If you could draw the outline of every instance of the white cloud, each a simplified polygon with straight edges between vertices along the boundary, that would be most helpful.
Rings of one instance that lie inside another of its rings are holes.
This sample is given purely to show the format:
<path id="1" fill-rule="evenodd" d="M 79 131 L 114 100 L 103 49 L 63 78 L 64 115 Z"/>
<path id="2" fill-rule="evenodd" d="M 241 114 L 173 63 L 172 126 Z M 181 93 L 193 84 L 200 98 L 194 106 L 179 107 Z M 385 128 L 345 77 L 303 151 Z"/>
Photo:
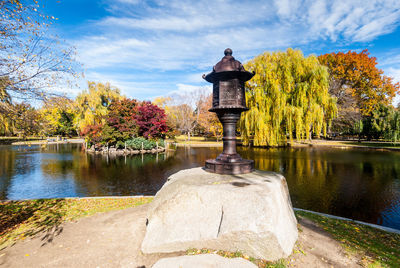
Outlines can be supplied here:
<path id="1" fill-rule="evenodd" d="M 145 72 L 152 72 L 160 76 L 166 74 L 159 86 L 169 83 L 168 90 L 178 83 L 201 83 L 201 76 L 195 77 L 198 73 L 208 73 L 216 62 L 220 60 L 223 50 L 230 46 L 241 61 L 251 58 L 264 51 L 311 44 L 323 40 L 348 42 L 366 42 L 395 30 L 400 20 L 400 1 L 346 0 L 311 0 L 232 1 L 224 0 L 214 1 L 157 0 L 152 2 L 132 0 L 107 1 L 110 15 L 87 26 L 87 32 L 97 32 L 97 35 L 80 36 L 74 41 L 81 59 L 88 71 L 100 73 L 103 79 L 110 78 L 130 92 L 137 92 L 136 87 L 156 88 L 155 82 L 140 82 L 148 84 L 142 85 L 131 82 L 133 77 L 121 77 L 117 79 L 111 74 L 123 68 L 123 76 Z M 182 72 L 181 78 L 176 77 L 167 83 L 167 76 L 171 71 Z"/>
<path id="2" fill-rule="evenodd" d="M 392 77 L 394 82 L 400 82 L 400 65 L 399 68 L 392 68 L 394 67 L 387 68 L 385 74 L 391 77 Z"/>

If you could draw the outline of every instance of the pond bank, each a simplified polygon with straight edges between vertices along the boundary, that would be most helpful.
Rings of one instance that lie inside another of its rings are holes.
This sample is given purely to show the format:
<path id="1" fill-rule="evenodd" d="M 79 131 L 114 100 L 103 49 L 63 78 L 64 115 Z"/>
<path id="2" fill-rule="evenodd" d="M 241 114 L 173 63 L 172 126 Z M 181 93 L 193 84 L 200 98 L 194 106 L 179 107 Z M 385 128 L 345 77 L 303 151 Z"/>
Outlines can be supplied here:
<path id="1" fill-rule="evenodd" d="M 95 154 L 122 155 L 120 156 L 128 155 L 132 155 L 143 154 L 152 153 L 150 154 L 160 153 L 165 151 L 165 148 L 158 146 L 155 148 L 147 150 L 143 149 L 139 150 L 125 149 L 119 149 L 111 147 L 112 148 L 103 147 L 98 149 L 92 148 L 87 149 L 86 152 L 88 153 Z"/>
<path id="2" fill-rule="evenodd" d="M 84 143 L 84 139 L 66 139 L 68 140 L 58 141 L 39 140 L 25 141 L 12 142 L 11 144 L 14 145 L 43 145 L 62 144 L 82 144 Z"/>
<path id="3" fill-rule="evenodd" d="M 321 147 L 344 148 L 365 148 L 381 150 L 390 150 L 395 151 L 400 150 L 400 143 L 396 143 L 396 147 L 390 142 L 372 142 L 364 141 L 360 142 L 356 141 L 350 141 L 328 140 L 312 140 L 311 142 L 307 141 L 301 142 L 296 142 L 288 143 L 288 147 L 294 147 L 292 148 L 301 147 Z M 222 147 L 223 145 L 222 140 L 221 142 L 205 141 L 201 141 L 196 140 L 192 141 L 176 141 L 178 142 L 170 141 L 169 143 L 177 147 Z M 241 143 L 238 139 L 237 144 L 241 147 Z M 268 147 L 253 147 L 251 148 L 266 148 Z"/>
<path id="4" fill-rule="evenodd" d="M 292 147 L 321 147 L 344 148 L 364 148 L 382 150 L 387 150 L 396 151 L 400 150 L 400 143 L 395 144 L 390 142 L 376 142 L 360 141 L 362 142 L 354 141 L 347 141 L 325 140 L 313 140 L 310 142 L 293 142 L 289 144 Z"/>
<path id="5" fill-rule="evenodd" d="M 18 241 L 15 246 L 3 249 L 0 258 L 0 263 L 5 264 L 9 267 L 38 264 L 42 265 L 52 260 L 59 266 L 70 267 L 79 264 L 94 264 L 106 258 L 113 264 L 121 267 L 123 259 L 127 257 L 132 264 L 149 266 L 165 255 L 155 254 L 144 256 L 140 254 L 140 241 L 144 234 L 147 205 L 154 198 L 138 196 L 140 197 L 119 197 L 56 199 L 4 202 L 0 202 L 2 225 L 8 223 L 7 228 L 1 230 L 1 249 Z M 400 261 L 397 257 L 400 253 L 400 235 L 387 232 L 356 223 L 327 217 L 302 211 L 296 211 L 296 216 L 299 221 L 299 240 L 292 255 L 286 259 L 280 260 L 276 267 L 288 266 L 303 267 L 307 264 L 331 265 L 336 266 L 345 264 L 361 267 L 371 264 L 386 265 L 393 267 L 400 265 Z M 271 264 L 242 255 L 245 259 L 250 259 L 260 267 L 266 267 Z M 199 250 L 185 252 L 171 254 L 173 255 L 206 253 L 210 250 Z M 229 252 L 214 252 L 224 256 L 229 256 Z M 99 212 L 106 212 L 89 217 L 85 217 Z M 232 253 L 236 256 L 241 254 Z M 71 260 L 72 255 L 76 256 Z"/>

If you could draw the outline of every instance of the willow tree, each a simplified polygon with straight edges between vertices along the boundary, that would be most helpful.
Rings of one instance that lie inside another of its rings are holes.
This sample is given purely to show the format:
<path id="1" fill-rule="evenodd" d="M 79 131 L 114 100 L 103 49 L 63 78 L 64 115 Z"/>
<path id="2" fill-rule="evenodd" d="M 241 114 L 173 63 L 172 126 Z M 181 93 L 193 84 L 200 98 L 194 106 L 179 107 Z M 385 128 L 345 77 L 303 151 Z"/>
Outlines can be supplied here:
<path id="1" fill-rule="evenodd" d="M 123 99 L 124 97 L 120 95 L 119 89 L 110 85 L 110 83 L 104 83 L 88 82 L 88 91 L 85 90 L 78 95 L 75 101 L 75 111 L 76 115 L 74 121 L 78 133 L 82 131 L 86 126 L 91 125 L 101 124 L 105 122 L 105 117 L 108 111 L 108 107 L 110 106 L 113 101 Z"/>
<path id="2" fill-rule="evenodd" d="M 336 99 L 328 94 L 329 78 L 327 68 L 319 64 L 317 57 L 312 55 L 305 58 L 300 50 L 289 49 L 285 52 L 265 53 L 256 57 L 245 65 L 246 70 L 257 72 L 255 76 L 247 83 L 246 100 L 249 111 L 243 114 L 240 121 L 240 129 L 244 145 L 248 144 L 252 138 L 254 146 L 274 146 L 286 144 L 288 138 L 292 141 L 294 137 L 299 140 L 311 138 L 313 132 L 318 138 L 321 134 L 326 135 L 327 126 L 336 114 Z"/>

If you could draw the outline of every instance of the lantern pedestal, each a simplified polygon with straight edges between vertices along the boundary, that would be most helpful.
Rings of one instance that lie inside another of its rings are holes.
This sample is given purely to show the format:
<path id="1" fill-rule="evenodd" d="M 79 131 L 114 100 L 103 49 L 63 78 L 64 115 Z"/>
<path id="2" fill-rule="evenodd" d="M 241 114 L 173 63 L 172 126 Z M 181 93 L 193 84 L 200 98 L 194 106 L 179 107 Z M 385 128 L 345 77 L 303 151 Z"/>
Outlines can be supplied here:
<path id="1" fill-rule="evenodd" d="M 206 160 L 205 170 L 209 172 L 221 174 L 227 174 L 234 175 L 248 173 L 254 171 L 254 161 L 244 159 L 237 153 L 236 148 L 236 126 L 237 122 L 240 118 L 240 114 L 248 108 L 214 108 L 210 109 L 211 112 L 215 112 L 223 126 L 223 151 L 216 159 L 212 159 Z"/>

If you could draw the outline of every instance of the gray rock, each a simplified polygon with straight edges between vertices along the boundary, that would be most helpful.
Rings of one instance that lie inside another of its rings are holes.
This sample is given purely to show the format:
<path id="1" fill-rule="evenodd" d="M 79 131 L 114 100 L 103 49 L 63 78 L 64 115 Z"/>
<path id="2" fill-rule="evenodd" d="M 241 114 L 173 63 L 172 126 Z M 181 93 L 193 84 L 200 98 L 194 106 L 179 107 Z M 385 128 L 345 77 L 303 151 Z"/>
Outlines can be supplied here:
<path id="1" fill-rule="evenodd" d="M 154 200 L 150 205 L 148 216 L 148 224 L 142 246 L 142 252 L 150 253 L 172 252 L 186 250 L 192 248 L 205 248 L 235 252 L 240 251 L 252 257 L 273 261 L 290 255 L 298 236 L 297 229 L 297 222 L 293 212 L 285 178 L 281 175 L 273 172 L 257 171 L 248 174 L 236 175 L 222 175 L 209 173 L 200 168 L 183 170 L 170 176 L 168 181 L 156 195 Z"/>
<path id="2" fill-rule="evenodd" d="M 153 268 L 206 268 L 257 268 L 256 265 L 244 259 L 240 258 L 225 258 L 215 254 L 200 254 L 202 255 L 185 256 L 166 258 L 161 259 L 155 263 L 152 267 Z"/>

